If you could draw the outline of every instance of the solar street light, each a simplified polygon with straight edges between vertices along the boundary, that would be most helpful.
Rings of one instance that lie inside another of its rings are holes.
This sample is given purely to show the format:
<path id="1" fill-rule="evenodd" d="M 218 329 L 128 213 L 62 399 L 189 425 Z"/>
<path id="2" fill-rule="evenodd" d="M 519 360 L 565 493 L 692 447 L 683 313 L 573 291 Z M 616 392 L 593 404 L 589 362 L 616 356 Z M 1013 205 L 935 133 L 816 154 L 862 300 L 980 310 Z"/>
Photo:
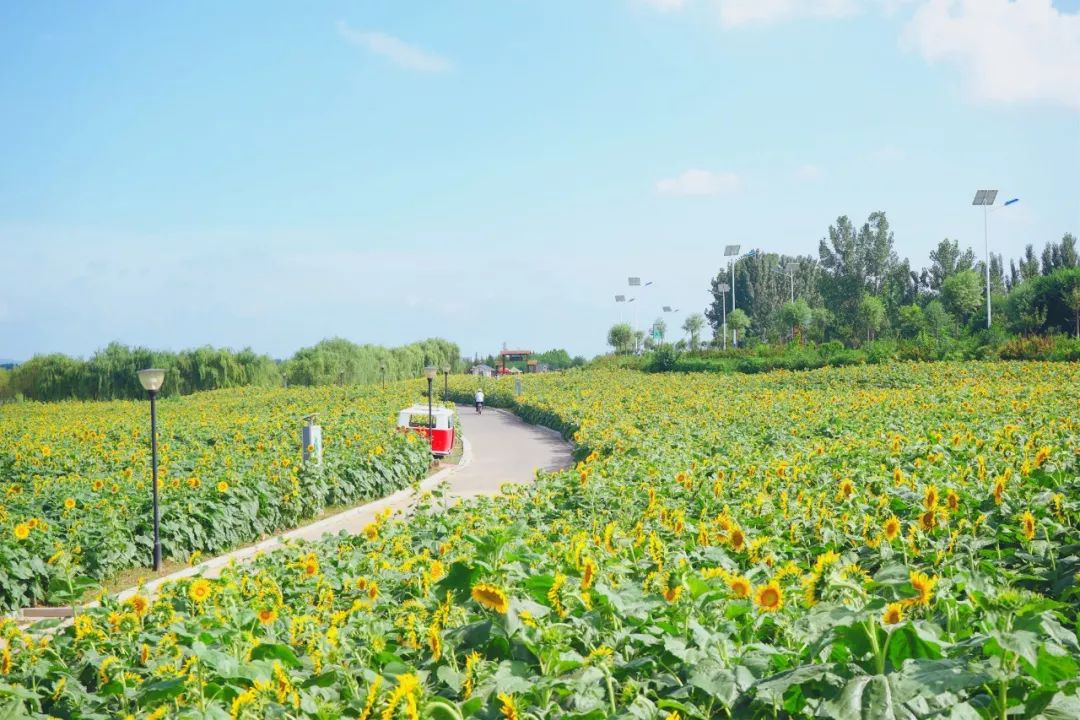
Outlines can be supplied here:
<path id="1" fill-rule="evenodd" d="M 634 287 L 641 286 L 641 281 L 640 277 L 628 277 L 628 285 Z"/>
<path id="2" fill-rule="evenodd" d="M 137 374 L 142 387 L 147 391 L 150 400 L 151 420 L 152 481 L 153 531 L 153 568 L 155 572 L 160 570 L 162 562 L 162 556 L 160 538 L 160 520 L 157 447 L 156 440 L 156 397 L 163 383 L 166 370 L 154 368 L 139 370 Z"/>
<path id="3" fill-rule="evenodd" d="M 624 295 L 615 295 L 615 301 L 618 302 L 625 302 L 626 300 L 626 296 Z"/>
<path id="4" fill-rule="evenodd" d="M 728 245 L 725 247 L 724 256 L 727 257 L 737 256 L 740 253 L 741 245 L 736 244 L 734 245 Z"/>
<path id="5" fill-rule="evenodd" d="M 998 194 L 998 190 L 978 190 L 972 202 L 972 206 L 982 206 L 984 211 L 984 263 L 986 290 L 987 329 L 991 327 L 992 318 L 990 280 L 990 269 L 988 247 L 988 215 L 995 210 L 1012 205 L 1019 201 L 1019 198 L 1012 198 L 999 207 L 992 207 Z"/>

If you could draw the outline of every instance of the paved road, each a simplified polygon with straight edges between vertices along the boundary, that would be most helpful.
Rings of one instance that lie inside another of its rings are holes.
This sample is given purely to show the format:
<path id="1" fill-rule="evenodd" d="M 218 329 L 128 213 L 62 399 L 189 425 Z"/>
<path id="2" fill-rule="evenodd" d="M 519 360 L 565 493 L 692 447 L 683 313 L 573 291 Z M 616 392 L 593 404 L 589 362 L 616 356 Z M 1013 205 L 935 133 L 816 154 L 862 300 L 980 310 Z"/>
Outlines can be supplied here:
<path id="1" fill-rule="evenodd" d="M 469 440 L 473 454 L 470 464 L 451 477 L 451 495 L 464 497 L 481 494 L 496 494 L 503 483 L 527 483 L 533 481 L 537 468 L 549 471 L 568 467 L 572 462 L 570 447 L 556 432 L 526 423 L 510 413 L 489 408 L 477 416 L 471 406 L 458 406 L 458 412 L 464 436 Z"/>
<path id="2" fill-rule="evenodd" d="M 572 462 L 570 446 L 554 431 L 527 424 L 510 413 L 489 409 L 478 417 L 471 406 L 460 406 L 458 410 L 467 449 L 460 468 L 451 466 L 424 481 L 421 488 L 430 489 L 444 480 L 449 483 L 449 498 L 466 498 L 483 494 L 496 494 L 504 483 L 532 483 L 537 469 L 554 470 L 569 466 Z M 411 489 L 405 489 L 383 499 L 343 512 L 307 526 L 210 560 L 149 583 L 143 589 L 144 594 L 153 595 L 162 583 L 194 575 L 216 577 L 230 563 L 247 561 L 258 553 L 270 552 L 287 540 L 316 540 L 326 534 L 335 534 L 343 530 L 350 533 L 359 533 L 381 512 L 388 508 L 396 510 L 408 509 L 415 498 Z M 134 593 L 134 588 L 119 593 L 120 601 Z"/>

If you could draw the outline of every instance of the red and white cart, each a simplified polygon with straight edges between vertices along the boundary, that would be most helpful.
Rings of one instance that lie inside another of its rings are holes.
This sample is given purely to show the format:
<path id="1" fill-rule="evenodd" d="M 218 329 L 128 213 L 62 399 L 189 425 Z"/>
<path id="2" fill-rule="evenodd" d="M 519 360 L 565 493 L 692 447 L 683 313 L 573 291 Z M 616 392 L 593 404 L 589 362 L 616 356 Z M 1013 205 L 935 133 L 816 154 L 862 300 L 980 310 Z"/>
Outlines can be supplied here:
<path id="1" fill-rule="evenodd" d="M 427 406 L 417 404 L 399 411 L 397 426 L 399 430 L 406 432 L 414 432 L 429 440 L 432 454 L 438 457 L 445 457 L 452 453 L 455 441 L 454 410 L 446 408 L 433 408 L 431 412 L 432 428 L 428 427 L 429 416 Z"/>

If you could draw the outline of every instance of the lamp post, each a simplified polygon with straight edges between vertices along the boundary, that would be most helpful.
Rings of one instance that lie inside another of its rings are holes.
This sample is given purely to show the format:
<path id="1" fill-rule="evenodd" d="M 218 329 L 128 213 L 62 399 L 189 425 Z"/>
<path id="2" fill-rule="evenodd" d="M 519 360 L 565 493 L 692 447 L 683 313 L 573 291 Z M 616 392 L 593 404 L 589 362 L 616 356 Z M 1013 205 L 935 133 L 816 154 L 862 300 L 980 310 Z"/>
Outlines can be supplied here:
<path id="1" fill-rule="evenodd" d="M 1019 198 L 1012 198 L 999 207 L 992 207 L 996 199 L 999 190 L 978 190 L 972 204 L 976 206 L 982 206 L 984 210 L 984 262 L 986 290 L 987 329 L 991 327 L 992 316 L 991 305 L 990 274 L 990 269 L 988 247 L 988 220 L 989 214 L 998 209 L 1009 206 L 1019 201 Z"/>
<path id="2" fill-rule="evenodd" d="M 429 432 L 433 427 L 432 389 L 434 377 L 437 375 L 438 369 L 434 366 L 429 365 L 424 367 L 424 374 L 427 380 L 428 388 L 429 422 Z"/>
<path id="3" fill-rule="evenodd" d="M 773 269 L 776 273 L 787 276 L 790 281 L 790 300 L 793 304 L 794 300 L 794 271 L 787 271 L 778 267 Z"/>
<path id="4" fill-rule="evenodd" d="M 138 371 L 139 380 L 142 386 L 147 392 L 150 400 L 151 416 L 152 481 L 153 519 L 153 568 L 155 572 L 160 570 L 162 558 L 159 529 L 160 520 L 158 482 L 158 468 L 156 434 L 156 397 L 163 383 L 166 371 L 162 369 L 151 368 Z"/>
<path id="5" fill-rule="evenodd" d="M 448 376 L 451 368 L 447 365 L 442 366 L 442 372 L 444 376 L 444 389 L 443 400 L 445 403 L 448 399 Z"/>
<path id="6" fill-rule="evenodd" d="M 727 333 L 726 310 L 726 293 L 730 288 L 727 283 L 721 283 L 718 288 L 721 293 L 722 309 L 722 345 L 724 350 L 726 350 L 727 344 Z"/>
<path id="7" fill-rule="evenodd" d="M 735 264 L 741 259 L 754 256 L 757 250 L 752 250 L 743 255 L 740 255 L 741 245 L 736 244 L 734 245 L 726 245 L 724 253 L 725 257 L 731 257 L 730 263 L 731 277 L 731 286 L 732 306 L 733 312 L 736 308 L 735 291 Z M 733 327 L 732 334 L 732 343 L 733 347 L 737 347 L 737 339 L 736 332 Z"/>

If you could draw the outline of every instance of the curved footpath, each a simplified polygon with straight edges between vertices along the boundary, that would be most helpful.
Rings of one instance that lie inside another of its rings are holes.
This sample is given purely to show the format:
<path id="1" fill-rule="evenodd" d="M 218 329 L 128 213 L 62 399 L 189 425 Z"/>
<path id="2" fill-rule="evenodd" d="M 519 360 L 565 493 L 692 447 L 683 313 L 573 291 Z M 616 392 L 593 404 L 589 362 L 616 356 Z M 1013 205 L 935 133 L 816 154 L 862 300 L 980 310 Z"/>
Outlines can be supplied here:
<path id="1" fill-rule="evenodd" d="M 526 423 L 509 412 L 488 408 L 478 417 L 471 406 L 461 405 L 458 409 L 463 438 L 464 453 L 459 465 L 451 465 L 422 481 L 420 490 L 427 491 L 444 482 L 448 483 L 448 498 L 461 498 L 497 494 L 504 483 L 532 483 L 538 468 L 549 472 L 572 465 L 571 446 L 555 431 Z M 145 584 L 140 592 L 152 596 L 163 583 L 191 576 L 215 577 L 230 564 L 243 562 L 294 540 L 317 540 L 323 536 L 340 532 L 358 533 L 385 509 L 408 510 L 417 498 L 410 487 L 382 499 L 350 509 L 256 544 L 212 559 Z M 133 595 L 138 589 L 133 588 L 117 593 L 121 601 Z"/>

